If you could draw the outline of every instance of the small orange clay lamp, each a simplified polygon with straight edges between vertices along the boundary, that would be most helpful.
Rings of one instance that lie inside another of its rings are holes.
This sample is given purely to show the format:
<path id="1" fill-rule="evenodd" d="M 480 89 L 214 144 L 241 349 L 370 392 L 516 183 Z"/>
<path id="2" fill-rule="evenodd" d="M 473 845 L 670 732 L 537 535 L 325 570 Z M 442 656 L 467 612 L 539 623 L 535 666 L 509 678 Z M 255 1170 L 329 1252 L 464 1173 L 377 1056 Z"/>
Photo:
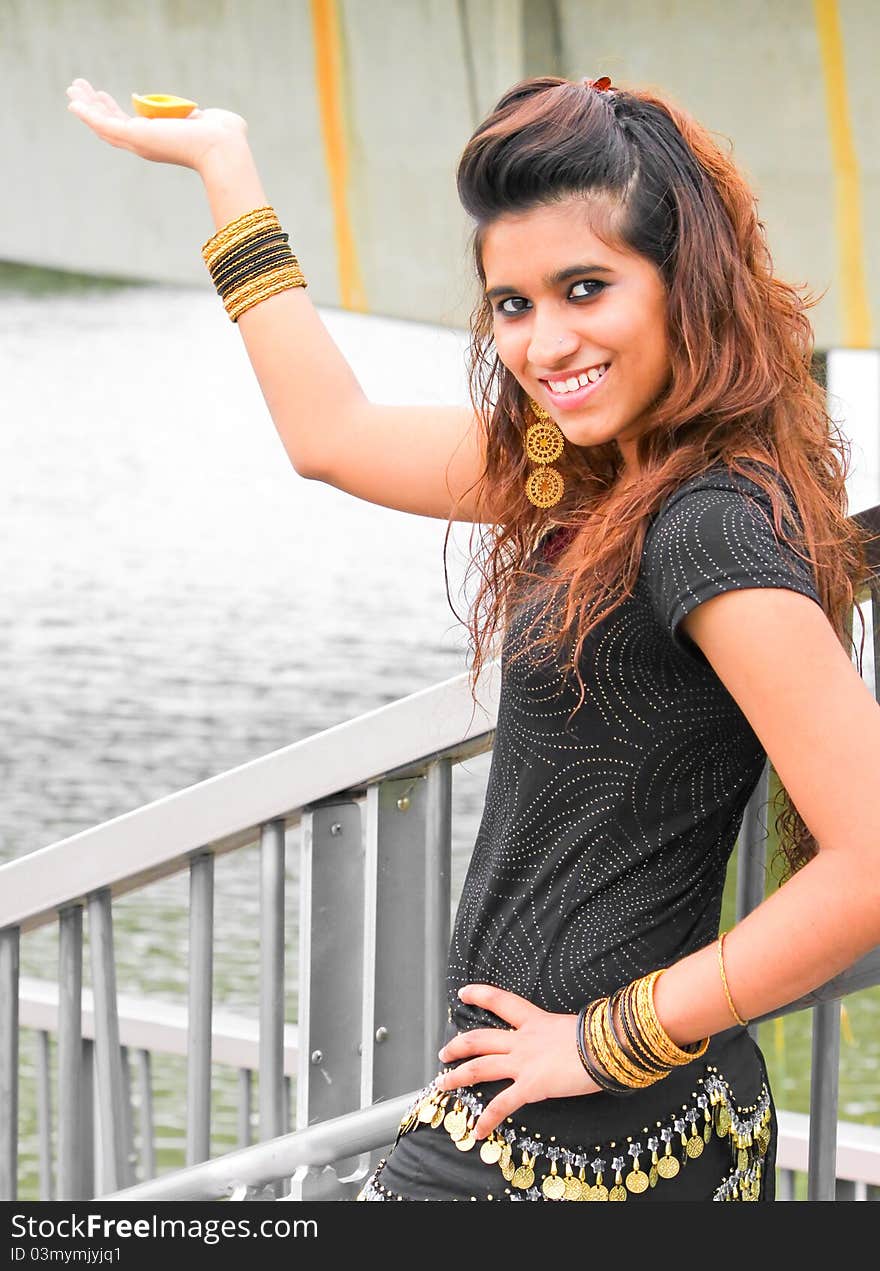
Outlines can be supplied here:
<path id="1" fill-rule="evenodd" d="M 198 108 L 197 103 L 177 96 L 161 94 L 140 95 L 132 93 L 132 101 L 135 112 L 142 116 L 152 118 L 185 118 L 194 110 Z"/>

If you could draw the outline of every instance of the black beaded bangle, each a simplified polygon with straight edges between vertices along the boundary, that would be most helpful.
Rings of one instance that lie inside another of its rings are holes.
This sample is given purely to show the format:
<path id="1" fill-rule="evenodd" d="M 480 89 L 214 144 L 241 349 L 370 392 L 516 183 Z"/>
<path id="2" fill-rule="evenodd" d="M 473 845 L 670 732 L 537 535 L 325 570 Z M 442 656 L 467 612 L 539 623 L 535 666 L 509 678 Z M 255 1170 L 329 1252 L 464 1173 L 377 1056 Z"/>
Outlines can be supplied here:
<path id="1" fill-rule="evenodd" d="M 668 1074 L 670 1070 L 668 1066 L 663 1064 L 645 1045 L 630 1010 L 630 1003 L 627 985 L 615 993 L 611 1001 L 611 1011 L 612 1027 L 614 1022 L 614 1008 L 618 1007 L 621 1024 L 632 1054 L 636 1061 L 648 1072 L 655 1073 L 659 1078 Z M 620 1037 L 615 1027 L 615 1036 L 621 1045 Z"/>
<path id="2" fill-rule="evenodd" d="M 213 271 L 211 276 L 215 286 L 219 286 L 229 274 L 256 256 L 265 252 L 281 250 L 290 251 L 289 245 L 283 241 L 281 235 L 269 235 L 262 239 L 254 242 L 227 258 Z"/>
<path id="3" fill-rule="evenodd" d="M 223 275 L 230 267 L 250 258 L 255 249 L 281 245 L 289 242 L 289 234 L 278 230 L 267 230 L 249 239 L 220 257 L 210 270 L 212 280 L 216 284 L 222 281 Z"/>
<path id="4" fill-rule="evenodd" d="M 254 258 L 252 262 L 243 264 L 222 283 L 217 286 L 218 293 L 224 300 L 244 283 L 285 263 L 296 264 L 292 254 L 288 248 L 283 248 Z"/>
<path id="5" fill-rule="evenodd" d="M 589 1017 L 594 1009 L 602 1009 L 602 999 L 585 1004 L 579 1013 L 577 1019 L 577 1043 L 578 1053 L 582 1066 L 597 1086 L 610 1093 L 621 1094 L 629 1094 L 634 1093 L 632 1089 L 623 1085 L 599 1069 L 586 1044 L 586 1029 Z"/>
<path id="6" fill-rule="evenodd" d="M 619 994 L 615 994 L 612 998 L 607 999 L 606 1011 L 607 1029 L 615 1044 L 628 1064 L 641 1074 L 645 1080 L 635 1088 L 641 1088 L 654 1083 L 667 1075 L 670 1070 L 666 1068 L 659 1070 L 654 1063 L 647 1064 L 638 1053 L 633 1053 L 622 1040 L 614 1015 L 615 1002 Z"/>

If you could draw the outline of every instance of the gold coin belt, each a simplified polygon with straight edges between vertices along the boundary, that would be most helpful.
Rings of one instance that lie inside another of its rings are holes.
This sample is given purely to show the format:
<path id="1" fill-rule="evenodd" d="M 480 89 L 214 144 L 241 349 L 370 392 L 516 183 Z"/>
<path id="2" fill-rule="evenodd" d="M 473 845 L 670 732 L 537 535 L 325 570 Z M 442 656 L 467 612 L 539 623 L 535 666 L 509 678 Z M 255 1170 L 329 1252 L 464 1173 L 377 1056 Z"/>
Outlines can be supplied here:
<path id="1" fill-rule="evenodd" d="M 759 1200 L 763 1160 L 771 1141 L 771 1117 L 769 1093 L 764 1084 L 756 1103 L 745 1109 L 735 1104 L 729 1084 L 713 1065 L 696 1082 L 701 1089 L 692 1093 L 693 1102 L 642 1135 L 591 1149 L 572 1148 L 518 1133 L 512 1124 L 498 1127 L 479 1144 L 479 1155 L 486 1165 L 497 1167 L 504 1180 L 487 1195 L 487 1199 L 518 1200 L 625 1201 L 678 1176 L 686 1165 L 700 1156 L 713 1135 L 728 1139 L 732 1155 L 732 1168 L 715 1193 L 713 1200 Z M 419 1126 L 445 1130 L 463 1153 L 478 1147 L 473 1129 L 484 1108 L 479 1098 L 467 1088 L 439 1091 L 433 1081 L 420 1092 L 400 1122 L 398 1137 Z M 402 1199 L 379 1182 L 383 1160 L 357 1199 Z"/>

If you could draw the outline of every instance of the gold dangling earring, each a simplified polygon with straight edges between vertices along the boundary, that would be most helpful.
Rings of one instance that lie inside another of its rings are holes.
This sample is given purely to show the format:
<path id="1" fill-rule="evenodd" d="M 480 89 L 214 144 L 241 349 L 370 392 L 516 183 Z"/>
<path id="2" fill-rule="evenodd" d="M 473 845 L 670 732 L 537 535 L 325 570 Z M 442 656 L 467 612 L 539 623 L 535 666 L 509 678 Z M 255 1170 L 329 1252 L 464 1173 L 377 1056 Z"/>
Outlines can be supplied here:
<path id="1" fill-rule="evenodd" d="M 533 505 L 542 508 L 552 507 L 560 501 L 564 492 L 564 481 L 560 473 L 550 465 L 560 457 L 564 448 L 564 436 L 556 423 L 544 408 L 529 397 L 529 406 L 536 422 L 527 429 L 525 446 L 527 457 L 538 465 L 528 476 L 525 487 L 526 496 Z"/>

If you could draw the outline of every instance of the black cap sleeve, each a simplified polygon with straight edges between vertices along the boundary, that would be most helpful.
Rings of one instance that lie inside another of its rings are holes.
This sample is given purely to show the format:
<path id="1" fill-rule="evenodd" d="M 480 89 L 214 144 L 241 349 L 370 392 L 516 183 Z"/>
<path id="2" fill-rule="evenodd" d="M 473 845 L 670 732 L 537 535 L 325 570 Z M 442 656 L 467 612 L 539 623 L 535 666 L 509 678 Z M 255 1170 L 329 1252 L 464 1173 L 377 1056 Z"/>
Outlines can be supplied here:
<path id="1" fill-rule="evenodd" d="M 683 618 L 701 603 L 727 591 L 750 588 L 786 588 L 806 595 L 822 606 L 812 568 L 774 531 L 771 499 L 757 483 L 726 469 L 694 477 L 667 498 L 647 532 L 643 557 L 643 569 L 655 614 L 678 648 L 706 665 L 706 657 L 679 626 Z M 780 475 L 775 473 L 786 508 L 783 525 L 802 551 L 801 529 L 794 502 Z"/>

